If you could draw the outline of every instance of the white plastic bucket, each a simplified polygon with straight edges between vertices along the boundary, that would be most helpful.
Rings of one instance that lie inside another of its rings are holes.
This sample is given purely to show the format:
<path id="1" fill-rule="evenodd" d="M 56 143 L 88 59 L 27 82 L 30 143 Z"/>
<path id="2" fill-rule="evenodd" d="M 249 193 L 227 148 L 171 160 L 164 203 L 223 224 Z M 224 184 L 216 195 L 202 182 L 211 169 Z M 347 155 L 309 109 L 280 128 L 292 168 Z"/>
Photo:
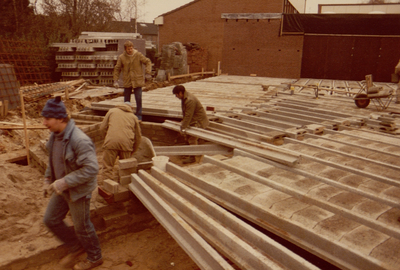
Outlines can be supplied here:
<path id="1" fill-rule="evenodd" d="M 156 156 L 152 158 L 153 164 L 155 166 L 161 170 L 165 172 L 166 170 L 166 165 L 169 160 L 169 157 L 165 156 Z"/>

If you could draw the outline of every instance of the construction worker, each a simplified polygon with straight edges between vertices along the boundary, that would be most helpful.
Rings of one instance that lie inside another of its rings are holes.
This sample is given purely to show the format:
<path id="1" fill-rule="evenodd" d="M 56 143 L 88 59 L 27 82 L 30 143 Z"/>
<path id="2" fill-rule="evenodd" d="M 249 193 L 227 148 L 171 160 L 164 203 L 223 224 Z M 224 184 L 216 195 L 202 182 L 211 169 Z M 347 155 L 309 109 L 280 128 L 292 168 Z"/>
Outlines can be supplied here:
<path id="1" fill-rule="evenodd" d="M 186 129 L 191 126 L 205 129 L 209 125 L 209 121 L 205 111 L 202 105 L 198 99 L 192 94 L 185 90 L 185 87 L 182 85 L 178 85 L 173 88 L 173 93 L 177 98 L 181 100 L 181 105 L 183 118 L 181 124 L 180 131 L 182 135 L 186 136 Z M 198 145 L 198 138 L 193 136 L 187 136 L 187 142 L 191 145 Z M 195 156 L 190 156 L 184 159 L 182 163 L 192 163 L 196 161 Z"/>
<path id="2" fill-rule="evenodd" d="M 142 88 L 145 84 L 145 80 L 152 80 L 151 71 L 152 67 L 151 60 L 147 58 L 141 53 L 134 49 L 133 43 L 130 41 L 126 41 L 124 44 L 125 49 L 124 53 L 119 56 L 116 64 L 114 68 L 113 78 L 114 82 L 114 87 L 118 88 L 119 86 L 118 81 L 122 70 L 123 79 L 124 95 L 124 102 L 131 102 L 131 95 L 133 90 L 135 96 L 136 106 L 136 115 L 141 122 L 142 118 Z M 146 75 L 143 77 L 143 63 L 145 66 L 145 71 Z"/>
<path id="3" fill-rule="evenodd" d="M 397 88 L 395 92 L 396 97 L 395 102 L 397 104 L 399 104 L 400 102 L 400 79 L 399 81 L 400 75 L 400 59 L 399 61 L 395 68 L 395 74 L 397 77 L 397 81 L 398 83 Z"/>
<path id="4" fill-rule="evenodd" d="M 141 139 L 141 131 L 138 119 L 133 113 L 132 105 L 128 102 L 125 103 L 109 110 L 105 116 L 100 126 L 100 132 L 106 133 L 106 134 L 103 146 L 103 159 L 102 182 L 106 179 L 115 180 L 113 176 L 113 169 L 117 156 L 120 159 L 126 159 L 131 157 L 136 152 L 139 147 Z"/>
<path id="5" fill-rule="evenodd" d="M 43 123 L 52 133 L 46 146 L 49 154 L 49 163 L 45 172 L 44 189 L 45 197 L 50 196 L 50 200 L 44 215 L 44 223 L 57 237 L 69 247 L 69 254 L 59 262 L 64 267 L 70 267 L 74 264 L 74 270 L 91 269 L 103 263 L 99 240 L 94 227 L 90 219 L 90 201 L 92 192 L 97 186 L 98 163 L 94 144 L 90 138 L 76 126 L 73 120 L 68 117 L 66 107 L 59 97 L 47 101 L 41 113 L 44 118 Z M 63 221 L 69 211 L 74 223 L 74 231 L 69 228 Z M 77 257 L 84 252 L 88 253 L 86 261 L 75 264 Z"/>

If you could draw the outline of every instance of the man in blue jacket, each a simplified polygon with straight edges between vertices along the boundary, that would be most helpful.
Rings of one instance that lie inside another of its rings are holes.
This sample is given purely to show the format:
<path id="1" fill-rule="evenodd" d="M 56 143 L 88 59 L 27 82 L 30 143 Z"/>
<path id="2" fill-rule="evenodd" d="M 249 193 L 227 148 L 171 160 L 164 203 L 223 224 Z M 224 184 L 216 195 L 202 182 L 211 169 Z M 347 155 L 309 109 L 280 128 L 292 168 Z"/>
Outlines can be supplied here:
<path id="1" fill-rule="evenodd" d="M 90 219 L 90 204 L 91 194 L 97 185 L 97 176 L 99 168 L 94 145 L 90 138 L 76 126 L 73 120 L 68 117 L 66 108 L 60 97 L 48 100 L 42 111 L 43 123 L 51 132 L 50 138 L 46 146 L 49 154 L 49 163 L 45 173 L 44 196 L 51 196 L 44 217 L 44 223 L 57 237 L 69 247 L 69 254 L 61 260 L 60 264 L 66 267 L 72 266 L 79 255 L 83 252 L 87 252 L 87 259 L 74 265 L 74 270 L 91 269 L 102 264 L 103 262 L 99 240 L 94 227 Z M 69 210 L 74 223 L 74 230 L 70 229 L 63 221 Z"/>

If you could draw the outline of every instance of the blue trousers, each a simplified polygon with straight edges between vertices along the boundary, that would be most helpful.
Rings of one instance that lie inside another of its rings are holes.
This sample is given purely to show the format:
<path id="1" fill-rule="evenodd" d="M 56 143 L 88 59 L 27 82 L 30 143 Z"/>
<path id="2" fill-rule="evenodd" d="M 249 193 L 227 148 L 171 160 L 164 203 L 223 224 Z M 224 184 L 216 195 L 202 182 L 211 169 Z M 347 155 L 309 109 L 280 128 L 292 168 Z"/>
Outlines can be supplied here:
<path id="1" fill-rule="evenodd" d="M 63 242 L 68 246 L 71 252 L 77 252 L 82 246 L 88 255 L 87 259 L 92 262 L 96 262 L 102 258 L 99 240 L 93 224 L 90 219 L 90 201 L 91 195 L 81 198 L 74 202 L 67 200 L 62 196 L 53 193 L 48 204 L 43 220 L 46 226 Z M 69 210 L 70 211 L 74 225 L 74 230 L 67 226 L 64 221 L 64 220 Z"/>
<path id="2" fill-rule="evenodd" d="M 133 89 L 134 94 L 136 103 L 136 114 L 135 114 L 139 120 L 142 120 L 142 87 L 137 87 Z M 131 102 L 132 87 L 128 87 L 130 88 L 124 88 L 124 102 L 128 101 Z"/>

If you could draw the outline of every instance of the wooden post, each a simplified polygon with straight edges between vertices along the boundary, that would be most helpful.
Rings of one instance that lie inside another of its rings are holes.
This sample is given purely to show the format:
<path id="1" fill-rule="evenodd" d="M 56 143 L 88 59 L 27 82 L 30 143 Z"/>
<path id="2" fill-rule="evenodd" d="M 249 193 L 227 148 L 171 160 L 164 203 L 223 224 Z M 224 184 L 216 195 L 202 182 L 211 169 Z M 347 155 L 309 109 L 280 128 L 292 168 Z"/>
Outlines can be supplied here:
<path id="1" fill-rule="evenodd" d="M 218 61 L 218 67 L 217 72 L 217 76 L 220 76 L 221 72 L 220 67 L 220 61 Z"/>
<path id="2" fill-rule="evenodd" d="M 29 140 L 27 132 L 26 120 L 24 104 L 24 100 L 22 92 L 22 90 L 20 90 L 20 97 L 21 107 L 23 119 L 24 128 L 25 138 L 27 154 L 27 162 L 29 166 L 30 164 L 29 145 Z"/>
<path id="3" fill-rule="evenodd" d="M 68 86 L 65 90 L 65 99 L 68 100 L 69 100 L 69 90 Z"/>
<path id="4" fill-rule="evenodd" d="M 4 114 L 3 103 L 4 102 L 0 101 L 0 116 L 2 117 Z"/>
<path id="5" fill-rule="evenodd" d="M 8 107 L 9 101 L 8 100 L 4 100 L 3 105 L 4 108 L 3 111 L 4 116 L 7 116 L 8 112 Z"/>

